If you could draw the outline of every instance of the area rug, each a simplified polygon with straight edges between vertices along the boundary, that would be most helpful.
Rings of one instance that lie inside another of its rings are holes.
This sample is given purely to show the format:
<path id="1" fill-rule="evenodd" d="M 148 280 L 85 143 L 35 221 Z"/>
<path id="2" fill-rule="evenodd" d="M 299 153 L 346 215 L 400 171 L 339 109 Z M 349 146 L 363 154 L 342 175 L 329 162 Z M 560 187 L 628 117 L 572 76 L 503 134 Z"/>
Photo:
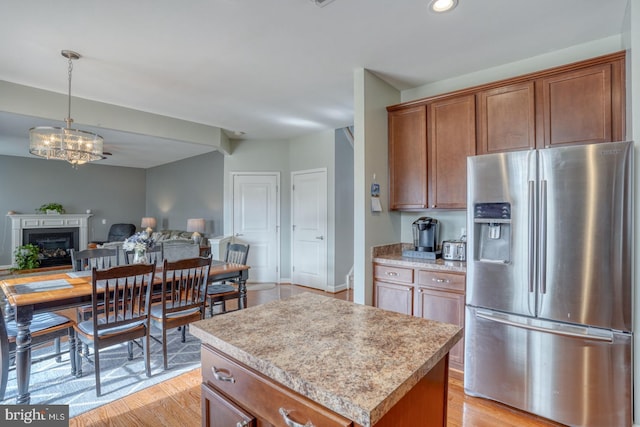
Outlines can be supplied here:
<path id="1" fill-rule="evenodd" d="M 180 343 L 181 332 L 176 329 L 168 331 L 168 370 L 163 370 L 162 345 L 151 339 L 151 377 L 146 377 L 142 349 L 138 346 L 134 346 L 134 360 L 127 360 L 127 344 L 117 345 L 100 351 L 102 397 L 96 397 L 95 388 L 95 371 L 92 363 L 83 360 L 83 376 L 79 378 L 71 376 L 68 354 L 59 364 L 52 359 L 32 365 L 30 386 L 31 404 L 62 404 L 69 405 L 69 416 L 72 417 L 186 372 L 200 367 L 200 340 L 187 333 L 186 343 Z M 0 404 L 15 404 L 17 393 L 15 370 L 11 369 L 5 399 Z M 152 336 L 161 337 L 160 330 L 152 329 Z M 34 356 L 41 350 L 35 350 Z"/>

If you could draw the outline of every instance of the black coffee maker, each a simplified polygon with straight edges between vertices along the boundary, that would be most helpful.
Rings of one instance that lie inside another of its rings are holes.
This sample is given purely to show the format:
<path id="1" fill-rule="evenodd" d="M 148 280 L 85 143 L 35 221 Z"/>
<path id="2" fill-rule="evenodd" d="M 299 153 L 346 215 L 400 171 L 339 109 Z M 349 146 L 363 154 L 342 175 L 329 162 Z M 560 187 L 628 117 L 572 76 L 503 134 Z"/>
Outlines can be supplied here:
<path id="1" fill-rule="evenodd" d="M 415 251 L 424 252 L 437 252 L 437 245 L 439 233 L 439 224 L 438 220 L 430 217 L 421 217 L 413 222 L 413 235 Z"/>

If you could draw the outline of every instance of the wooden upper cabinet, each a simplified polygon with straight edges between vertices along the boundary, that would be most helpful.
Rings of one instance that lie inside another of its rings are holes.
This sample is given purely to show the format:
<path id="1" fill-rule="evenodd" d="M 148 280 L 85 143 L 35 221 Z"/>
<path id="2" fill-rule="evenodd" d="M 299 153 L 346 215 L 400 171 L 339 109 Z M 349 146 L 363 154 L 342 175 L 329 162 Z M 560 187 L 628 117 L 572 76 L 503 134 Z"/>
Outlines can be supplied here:
<path id="1" fill-rule="evenodd" d="M 619 60 L 608 63 L 599 64 L 542 78 L 536 81 L 537 115 L 537 148 L 543 148 L 570 144 L 597 143 L 623 140 L 624 135 L 624 60 Z"/>
<path id="2" fill-rule="evenodd" d="M 619 52 L 583 61 L 458 91 L 388 107 L 389 133 L 390 209 L 404 210 L 445 209 L 466 209 L 466 158 L 471 155 L 544 148 L 563 145 L 620 141 L 625 140 L 625 52 Z"/>
<path id="3" fill-rule="evenodd" d="M 476 140 L 475 101 L 475 95 L 466 95 L 440 99 L 429 104 L 428 124 L 429 146 L 429 159 L 428 163 L 430 188 L 429 195 L 429 208 L 462 209 L 466 207 L 466 170 L 467 156 L 475 155 Z"/>
<path id="4" fill-rule="evenodd" d="M 389 134 L 388 143 L 389 151 L 390 209 L 423 209 L 427 207 L 427 160 L 426 107 L 425 105 L 392 111 L 388 115 L 388 130 Z"/>
<path id="5" fill-rule="evenodd" d="M 477 94 L 478 119 L 477 154 L 486 154 L 518 150 L 534 149 L 536 144 L 535 131 L 535 99 L 534 82 L 530 81 L 482 91 Z"/>

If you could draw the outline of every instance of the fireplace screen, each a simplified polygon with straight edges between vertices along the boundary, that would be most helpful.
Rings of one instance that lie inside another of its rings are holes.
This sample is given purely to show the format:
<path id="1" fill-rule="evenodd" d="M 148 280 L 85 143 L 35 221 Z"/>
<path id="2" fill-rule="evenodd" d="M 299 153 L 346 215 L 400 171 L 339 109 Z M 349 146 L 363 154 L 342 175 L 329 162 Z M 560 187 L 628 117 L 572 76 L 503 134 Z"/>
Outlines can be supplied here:
<path id="1" fill-rule="evenodd" d="M 39 247 L 40 251 L 40 267 L 47 267 L 71 264 L 71 258 L 70 249 L 79 250 L 79 228 L 39 228 L 37 229 L 23 229 L 23 240 L 24 244 L 30 243 Z"/>

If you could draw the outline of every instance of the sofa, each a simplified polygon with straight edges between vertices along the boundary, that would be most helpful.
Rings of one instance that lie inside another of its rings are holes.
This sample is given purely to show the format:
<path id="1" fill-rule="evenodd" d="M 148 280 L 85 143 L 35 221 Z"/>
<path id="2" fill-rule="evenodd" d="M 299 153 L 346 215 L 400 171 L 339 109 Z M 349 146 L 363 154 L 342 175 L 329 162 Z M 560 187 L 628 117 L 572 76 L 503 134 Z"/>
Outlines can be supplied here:
<path id="1" fill-rule="evenodd" d="M 151 233 L 152 237 L 156 245 L 162 245 L 162 258 L 172 261 L 200 256 L 201 252 L 201 247 L 209 246 L 208 239 L 202 239 L 200 245 L 197 245 L 192 238 L 192 232 L 177 230 L 164 230 Z M 120 264 L 124 263 L 125 255 L 122 251 L 123 240 L 119 242 L 109 242 L 99 246 L 107 248 L 118 248 Z"/>

